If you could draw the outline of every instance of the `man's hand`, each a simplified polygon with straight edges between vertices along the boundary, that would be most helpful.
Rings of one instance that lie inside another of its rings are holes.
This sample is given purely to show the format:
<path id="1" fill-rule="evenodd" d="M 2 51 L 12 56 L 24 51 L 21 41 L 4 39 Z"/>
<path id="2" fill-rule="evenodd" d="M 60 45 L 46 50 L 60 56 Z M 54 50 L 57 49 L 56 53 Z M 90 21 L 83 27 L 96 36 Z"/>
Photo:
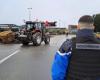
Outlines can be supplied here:
<path id="1" fill-rule="evenodd" d="M 72 40 L 71 39 L 67 39 L 61 46 L 59 50 L 61 53 L 65 53 L 71 51 L 72 45 Z"/>

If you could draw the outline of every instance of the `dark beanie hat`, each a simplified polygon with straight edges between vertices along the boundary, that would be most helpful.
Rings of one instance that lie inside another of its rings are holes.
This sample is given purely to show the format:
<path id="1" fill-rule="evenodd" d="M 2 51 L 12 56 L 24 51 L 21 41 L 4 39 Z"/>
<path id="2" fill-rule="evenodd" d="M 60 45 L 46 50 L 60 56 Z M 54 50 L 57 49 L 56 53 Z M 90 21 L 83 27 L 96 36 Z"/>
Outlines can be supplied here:
<path id="1" fill-rule="evenodd" d="M 94 23 L 93 17 L 89 15 L 85 15 L 81 17 L 80 18 L 78 22 L 78 23 L 82 22 L 83 23 Z"/>

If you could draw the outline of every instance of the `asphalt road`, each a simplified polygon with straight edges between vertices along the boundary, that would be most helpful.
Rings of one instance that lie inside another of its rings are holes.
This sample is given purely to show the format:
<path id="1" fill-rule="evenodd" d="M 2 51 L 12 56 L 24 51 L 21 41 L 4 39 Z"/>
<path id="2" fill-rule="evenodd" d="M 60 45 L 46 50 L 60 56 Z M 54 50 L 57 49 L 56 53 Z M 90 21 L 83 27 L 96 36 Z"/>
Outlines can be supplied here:
<path id="1" fill-rule="evenodd" d="M 51 41 L 49 45 L 45 45 L 43 42 L 41 46 L 36 47 L 30 44 L 29 46 L 24 46 L 20 44 L 0 44 L 0 80 L 51 80 L 51 67 L 54 56 L 55 53 L 63 42 L 64 41 L 65 41 L 67 37 L 64 35 L 60 35 L 62 36 L 55 36 L 51 38 Z M 70 35 L 69 37 L 71 37 Z"/>

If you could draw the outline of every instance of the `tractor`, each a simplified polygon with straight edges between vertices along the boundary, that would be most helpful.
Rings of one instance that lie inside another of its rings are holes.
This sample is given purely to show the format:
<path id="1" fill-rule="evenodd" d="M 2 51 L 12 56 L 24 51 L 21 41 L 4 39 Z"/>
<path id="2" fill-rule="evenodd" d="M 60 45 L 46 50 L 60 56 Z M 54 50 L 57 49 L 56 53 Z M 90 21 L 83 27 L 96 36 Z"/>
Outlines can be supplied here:
<path id="1" fill-rule="evenodd" d="M 45 23 L 43 22 L 36 22 L 38 21 L 34 22 L 30 21 L 26 21 L 25 26 L 24 28 L 20 30 L 18 38 L 20 42 L 24 45 L 28 45 L 29 43 L 33 43 L 33 45 L 38 46 L 42 44 L 40 43 L 44 41 L 46 43 L 44 44 L 49 44 L 50 40 L 50 36 L 48 32 L 46 32 L 46 30 Z"/>

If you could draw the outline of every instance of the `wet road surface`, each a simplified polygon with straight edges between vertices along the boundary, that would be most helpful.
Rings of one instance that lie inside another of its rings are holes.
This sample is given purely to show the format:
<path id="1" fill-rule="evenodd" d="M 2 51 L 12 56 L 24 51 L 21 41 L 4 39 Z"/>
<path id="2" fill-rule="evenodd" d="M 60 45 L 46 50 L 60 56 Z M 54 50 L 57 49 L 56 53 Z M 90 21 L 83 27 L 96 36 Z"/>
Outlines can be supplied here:
<path id="1" fill-rule="evenodd" d="M 20 44 L 0 44 L 0 80 L 51 80 L 51 67 L 54 56 L 55 53 L 63 42 L 64 41 L 66 40 L 66 36 L 64 35 L 60 35 L 62 36 L 55 36 L 51 38 L 51 41 L 49 45 L 44 45 L 46 44 L 42 43 L 41 46 L 36 47 L 32 45 L 26 46 L 24 46 Z"/>

